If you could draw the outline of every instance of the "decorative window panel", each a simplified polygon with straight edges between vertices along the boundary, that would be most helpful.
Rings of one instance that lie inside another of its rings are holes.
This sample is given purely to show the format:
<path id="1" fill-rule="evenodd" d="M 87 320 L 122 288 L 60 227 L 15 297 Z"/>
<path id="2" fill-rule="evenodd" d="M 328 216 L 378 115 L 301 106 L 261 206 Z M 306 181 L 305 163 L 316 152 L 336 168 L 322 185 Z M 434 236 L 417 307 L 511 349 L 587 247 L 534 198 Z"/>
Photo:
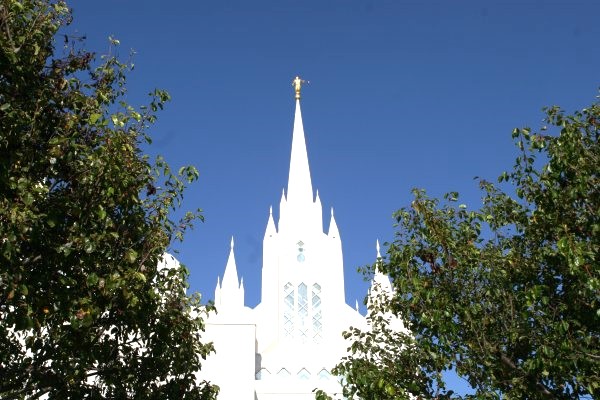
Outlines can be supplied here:
<path id="1" fill-rule="evenodd" d="M 294 337 L 294 321 L 295 307 L 294 288 L 291 283 L 287 283 L 284 287 L 284 319 L 283 323 L 284 327 L 284 337 Z"/>
<path id="2" fill-rule="evenodd" d="M 302 282 L 296 287 L 289 282 L 284 285 L 283 324 L 283 333 L 284 337 L 299 339 L 303 343 L 310 341 L 317 343 L 321 342 L 323 335 L 321 303 L 321 286 L 316 283 L 311 286 L 309 291 L 309 286 Z"/>
<path id="3" fill-rule="evenodd" d="M 321 300 L 321 286 L 315 283 L 312 288 L 312 307 L 311 311 L 312 313 L 312 338 L 315 343 L 319 343 L 322 338 L 322 323 Z"/>
<path id="4" fill-rule="evenodd" d="M 298 335 L 302 342 L 305 342 L 308 338 L 309 328 L 308 324 L 309 324 L 308 318 L 309 314 L 308 291 L 307 284 L 301 283 L 298 287 Z"/>
<path id="5" fill-rule="evenodd" d="M 331 378 L 331 374 L 325 369 L 322 369 L 318 374 L 318 378 L 321 380 L 328 380 Z"/>

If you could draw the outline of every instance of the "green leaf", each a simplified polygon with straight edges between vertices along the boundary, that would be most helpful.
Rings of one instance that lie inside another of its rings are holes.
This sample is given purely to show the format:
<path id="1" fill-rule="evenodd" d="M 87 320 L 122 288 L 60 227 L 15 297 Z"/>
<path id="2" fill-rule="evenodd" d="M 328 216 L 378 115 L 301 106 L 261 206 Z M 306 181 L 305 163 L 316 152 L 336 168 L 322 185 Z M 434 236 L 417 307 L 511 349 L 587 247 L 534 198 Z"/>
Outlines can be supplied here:
<path id="1" fill-rule="evenodd" d="M 91 124 L 95 124 L 98 119 L 103 115 L 99 113 L 94 113 L 89 116 L 89 121 Z"/>
<path id="2" fill-rule="evenodd" d="M 387 394 L 391 396 L 394 396 L 396 393 L 396 389 L 391 385 L 387 384 L 385 388 L 386 395 Z"/>
<path id="3" fill-rule="evenodd" d="M 569 246 L 567 237 L 563 237 L 557 241 L 557 246 L 561 254 L 566 255 L 568 252 Z"/>
<path id="4" fill-rule="evenodd" d="M 26 193 L 24 193 L 22 199 L 23 203 L 28 206 L 32 205 L 35 199 L 32 193 L 28 192 Z"/>
<path id="5" fill-rule="evenodd" d="M 131 249 L 129 249 L 126 254 L 126 260 L 130 263 L 134 263 L 137 258 L 138 254 L 135 250 Z"/>
<path id="6" fill-rule="evenodd" d="M 98 276 L 94 273 L 90 273 L 87 278 L 86 281 L 88 286 L 93 287 L 95 287 L 97 284 L 99 280 Z"/>

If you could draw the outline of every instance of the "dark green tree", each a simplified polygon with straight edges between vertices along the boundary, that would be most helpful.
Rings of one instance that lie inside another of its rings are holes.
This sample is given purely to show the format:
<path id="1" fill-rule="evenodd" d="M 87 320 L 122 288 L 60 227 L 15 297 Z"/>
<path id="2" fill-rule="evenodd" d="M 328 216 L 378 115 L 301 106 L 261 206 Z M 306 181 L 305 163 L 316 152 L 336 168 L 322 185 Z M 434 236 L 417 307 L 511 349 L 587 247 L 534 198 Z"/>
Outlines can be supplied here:
<path id="1" fill-rule="evenodd" d="M 37 398 L 45 395 L 52 399 L 108 398 L 213 399 L 217 389 L 206 382 L 197 381 L 195 374 L 213 347 L 200 341 L 206 307 L 201 306 L 199 294 L 186 295 L 187 270 L 177 264 L 159 267 L 173 239 L 180 239 L 196 218 L 201 218 L 198 210 L 175 222 L 169 215 L 180 206 L 185 185 L 197 178 L 197 171 L 191 166 L 172 173 L 164 160 L 150 161 L 140 148 L 150 140 L 147 131 L 169 97 L 165 91 L 154 90 L 147 106 L 136 110 L 123 101 L 129 65 L 112 56 L 98 57 L 82 49 L 82 41 L 62 33 L 71 20 L 71 13 L 65 2 L 45 0 L 0 0 L 0 398 Z M 119 45 L 113 38 L 110 46 Z"/>
<path id="2" fill-rule="evenodd" d="M 535 134 L 529 129 L 514 129 L 513 135 L 519 150 L 514 169 L 499 176 L 498 184 L 480 180 L 484 200 L 477 211 L 458 203 L 458 193 L 448 193 L 443 201 L 427 197 L 423 191 L 417 189 L 411 205 L 396 212 L 397 235 L 388 247 L 386 257 L 369 269 L 371 273 L 376 268 L 390 276 L 395 293 L 390 299 L 380 299 L 370 316 L 371 330 L 352 329 L 345 336 L 352 341 L 349 354 L 333 371 L 345 378 L 344 393 L 349 398 L 374 399 L 416 398 L 541 399 L 571 399 L 600 397 L 600 117 L 600 104 L 596 102 L 586 109 L 567 115 L 557 107 L 546 108 L 546 125 Z M 453 370 L 470 384 L 474 394 L 461 396 L 453 392 L 446 382 L 447 370 Z M 406 331 L 390 329 L 390 321 L 382 316 L 389 311 L 403 320 Z"/>

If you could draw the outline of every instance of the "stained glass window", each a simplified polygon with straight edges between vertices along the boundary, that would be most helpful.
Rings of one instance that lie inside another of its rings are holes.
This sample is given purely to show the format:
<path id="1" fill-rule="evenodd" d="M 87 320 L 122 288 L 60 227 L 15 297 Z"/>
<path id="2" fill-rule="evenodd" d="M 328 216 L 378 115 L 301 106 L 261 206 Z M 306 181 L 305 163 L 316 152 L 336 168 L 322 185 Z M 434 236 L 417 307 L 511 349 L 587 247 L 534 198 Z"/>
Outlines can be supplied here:
<path id="1" fill-rule="evenodd" d="M 321 300 L 320 296 L 321 294 L 321 286 L 318 284 L 314 284 L 312 288 L 312 338 L 315 343 L 320 343 L 322 336 L 322 323 Z"/>
<path id="2" fill-rule="evenodd" d="M 309 313 L 308 306 L 309 308 L 308 299 L 307 284 L 301 283 L 298 287 L 298 331 L 299 337 L 303 343 L 308 339 L 309 324 L 308 317 Z"/>
<path id="3" fill-rule="evenodd" d="M 294 288 L 292 284 L 288 282 L 284 287 L 284 337 L 294 337 L 294 321 L 295 307 L 294 292 Z"/>
<path id="4" fill-rule="evenodd" d="M 298 339 L 303 343 L 310 341 L 317 343 L 321 342 L 323 335 L 321 297 L 321 286 L 315 282 L 310 288 L 310 298 L 309 295 L 309 287 L 303 282 L 296 287 L 289 281 L 284 287 L 283 336 Z"/>

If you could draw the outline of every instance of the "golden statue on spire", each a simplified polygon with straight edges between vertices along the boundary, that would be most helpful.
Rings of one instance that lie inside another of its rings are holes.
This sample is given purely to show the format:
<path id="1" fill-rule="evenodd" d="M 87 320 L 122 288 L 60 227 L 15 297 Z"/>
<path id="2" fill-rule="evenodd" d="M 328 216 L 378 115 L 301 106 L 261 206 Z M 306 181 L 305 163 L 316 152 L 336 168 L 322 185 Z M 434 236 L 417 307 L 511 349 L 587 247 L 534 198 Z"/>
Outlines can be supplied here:
<path id="1" fill-rule="evenodd" d="M 302 79 L 298 76 L 297 76 L 293 79 L 292 83 L 292 87 L 293 85 L 295 89 L 295 99 L 298 100 L 301 98 L 300 91 L 301 93 L 301 88 L 302 84 L 306 83 L 310 83 L 311 82 Z"/>

